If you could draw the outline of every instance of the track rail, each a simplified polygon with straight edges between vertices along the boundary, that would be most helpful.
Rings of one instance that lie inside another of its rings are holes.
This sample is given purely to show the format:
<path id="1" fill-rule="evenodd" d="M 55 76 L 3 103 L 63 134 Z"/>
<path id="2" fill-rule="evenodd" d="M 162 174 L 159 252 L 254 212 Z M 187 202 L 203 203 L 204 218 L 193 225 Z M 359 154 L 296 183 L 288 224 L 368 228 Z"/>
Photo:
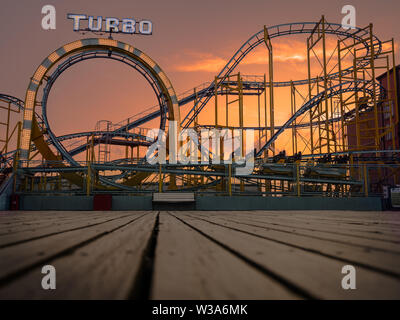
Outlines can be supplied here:
<path id="1" fill-rule="evenodd" d="M 113 49 L 108 45 L 101 46 L 91 44 L 87 46 L 87 50 L 81 51 L 75 49 L 66 55 L 67 59 L 61 62 L 50 76 L 46 76 L 46 85 L 43 90 L 42 109 L 42 117 L 36 116 L 37 121 L 32 121 L 32 126 L 38 126 L 35 139 L 36 148 L 44 155 L 47 160 L 58 160 L 55 155 L 46 156 L 50 151 L 49 145 L 54 146 L 71 167 L 81 166 L 72 158 L 86 149 L 88 143 L 82 143 L 68 151 L 61 142 L 69 140 L 92 136 L 96 137 L 95 144 L 100 143 L 104 139 L 112 137 L 130 138 L 137 139 L 137 144 L 145 141 L 144 135 L 129 132 L 129 130 L 160 117 L 160 129 L 165 127 L 167 104 L 169 100 L 165 98 L 166 93 L 165 88 L 159 88 L 156 77 L 158 72 L 149 72 L 160 68 L 156 65 L 146 65 L 145 60 L 137 59 L 129 59 L 130 54 L 126 55 L 121 46 L 131 46 L 112 40 L 117 44 Z M 127 64 L 139 71 L 150 84 L 156 94 L 159 104 L 157 110 L 151 109 L 143 116 L 132 118 L 131 121 L 110 132 L 98 131 L 79 132 L 57 137 L 53 133 L 47 118 L 47 100 L 51 89 L 56 80 L 63 72 L 76 63 L 86 60 L 96 58 L 110 58 Z M 202 85 L 197 92 L 187 92 L 178 99 L 174 93 L 173 97 L 174 108 L 169 107 L 169 111 L 179 114 L 179 107 L 193 101 L 197 101 L 180 122 L 182 130 L 188 128 L 193 122 L 196 117 L 215 94 L 215 84 L 218 89 L 221 84 L 235 84 L 229 77 L 243 59 L 257 47 L 264 42 L 264 29 L 252 36 L 241 46 L 218 74 L 219 83 L 210 82 Z M 257 151 L 256 156 L 260 157 L 264 151 L 268 149 L 285 129 L 295 127 L 308 126 L 311 124 L 295 123 L 296 119 L 309 110 L 317 106 L 325 99 L 348 92 L 357 92 L 362 91 L 372 96 L 384 95 L 382 88 L 367 81 L 348 81 L 331 87 L 310 98 L 281 126 L 275 126 L 277 130 L 267 142 Z M 366 29 L 345 30 L 338 24 L 325 22 L 325 33 L 338 36 L 339 40 L 353 39 L 366 47 L 365 57 L 359 57 L 357 61 L 357 67 L 367 66 L 369 62 L 369 46 L 363 39 L 369 34 Z M 291 35 L 306 34 L 313 33 L 320 22 L 300 22 L 272 26 L 267 28 L 270 39 Z M 258 76 L 243 76 L 243 85 L 247 95 L 258 94 L 266 89 L 271 84 Z M 39 67 L 33 77 L 27 92 L 27 100 L 29 91 L 37 90 L 41 82 L 40 77 L 42 67 L 49 71 L 52 65 L 48 65 L 52 55 L 58 55 L 63 51 L 67 51 L 69 44 L 53 52 Z M 303 85 L 324 80 L 323 76 L 316 78 L 291 81 L 273 82 L 273 87 L 284 87 L 292 85 Z M 106 185 L 121 189 L 130 190 L 134 189 L 128 180 L 126 185 L 104 177 L 100 177 L 101 182 Z M 24 109 L 24 102 L 14 97 L 6 95 L 0 95 L 0 99 L 7 99 L 20 108 Z M 373 36 L 374 55 L 378 56 L 382 51 L 382 44 L 378 38 Z M 84 39 L 74 42 L 89 43 L 106 39 Z M 342 77 L 353 72 L 353 65 L 342 71 Z M 337 72 L 328 74 L 328 80 L 333 80 L 339 78 Z M 354 116 L 354 110 L 350 110 L 343 116 L 349 118 Z M 329 122 L 340 121 L 340 117 L 328 119 Z M 141 56 L 142 52 L 136 53 L 136 49 L 132 48 L 133 55 Z M 120 166 L 118 170 L 131 170 L 127 167 Z M 60 172 L 68 171 L 64 166 L 59 168 Z M 141 172 L 154 172 L 146 169 Z M 24 155 L 30 151 L 22 150 Z M 218 176 L 215 171 L 211 175 Z M 139 180 L 146 177 L 145 173 Z M 24 127 L 29 123 L 24 121 Z M 39 145 L 36 139 L 41 139 Z M 44 136 L 48 137 L 46 142 Z"/>

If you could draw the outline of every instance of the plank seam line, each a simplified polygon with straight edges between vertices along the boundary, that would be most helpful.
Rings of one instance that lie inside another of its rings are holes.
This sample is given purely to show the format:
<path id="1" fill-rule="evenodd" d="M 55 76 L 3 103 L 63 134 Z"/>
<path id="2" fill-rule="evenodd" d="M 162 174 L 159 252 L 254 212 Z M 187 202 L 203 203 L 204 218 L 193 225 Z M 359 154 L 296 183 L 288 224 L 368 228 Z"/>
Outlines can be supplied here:
<path id="1" fill-rule="evenodd" d="M 355 238 L 373 240 L 383 242 L 387 242 L 391 243 L 400 244 L 400 241 L 390 240 L 385 239 L 373 238 L 365 236 L 360 235 L 356 235 L 348 233 L 330 231 L 326 230 L 321 230 L 303 227 L 300 227 L 296 226 L 297 229 L 328 233 L 335 235 L 341 235 Z M 254 220 L 250 219 L 250 221 L 255 222 L 259 222 L 270 225 L 285 227 L 289 228 L 293 228 L 293 226 L 279 223 L 270 223 L 258 220 Z M 376 234 L 378 232 L 364 231 L 368 233 L 372 233 Z M 358 230 L 351 229 L 348 231 L 356 231 Z"/>
<path id="2" fill-rule="evenodd" d="M 351 243 L 344 241 L 334 239 L 330 239 L 322 238 L 317 236 L 301 234 L 284 230 L 274 228 L 266 226 L 259 226 L 254 224 L 242 222 L 240 222 L 228 219 L 223 219 L 223 220 L 235 223 L 259 228 L 263 229 L 268 230 L 290 234 L 293 234 L 297 236 L 325 241 L 338 243 L 341 244 L 357 247 L 371 250 L 384 252 L 393 254 L 398 255 L 400 255 L 400 252 L 396 251 L 386 250 L 388 249 L 379 248 L 357 244 Z"/>
<path id="3" fill-rule="evenodd" d="M 44 228 L 50 226 L 51 226 L 51 222 L 47 219 L 46 220 L 37 222 L 37 221 L 32 222 L 31 220 L 29 224 L 25 222 L 19 224 L 11 222 L 4 223 L 0 223 L 0 232 L 4 233 L 0 233 L 0 237 L 2 236 L 6 236 L 11 234 L 20 233 L 27 231 L 29 231 L 28 229 L 22 230 L 15 230 L 11 232 L 10 231 L 6 232 L 2 232 L 8 228 L 13 227 L 20 227 L 22 226 L 34 228 L 34 227 L 39 228 Z M 79 221 L 83 221 L 83 222 L 89 218 L 85 217 L 81 217 L 83 218 L 79 218 L 75 219 L 74 218 L 66 219 L 57 219 L 57 223 L 69 223 Z M 99 216 L 90 217 L 94 220 L 100 219 L 103 217 L 99 215 Z M 41 225 L 42 222 L 46 222 L 50 224 L 45 225 Z M 5 225 L 10 225 L 6 227 Z"/>
<path id="4" fill-rule="evenodd" d="M 349 227 L 354 226 L 369 226 L 367 227 L 376 226 L 385 228 L 389 227 L 398 228 L 400 224 L 388 222 L 375 223 L 371 223 L 372 220 L 368 222 L 364 223 L 357 222 L 353 221 L 349 221 L 337 219 L 328 219 L 312 217 L 311 220 L 307 220 L 316 223 L 314 222 L 319 223 L 327 226 L 340 224 L 349 225 Z M 304 221 L 300 216 L 294 217 L 296 216 L 290 216 L 291 220 L 296 221 Z M 269 217 L 266 215 L 259 215 L 262 217 Z M 366 230 L 364 232 L 375 233 L 370 231 Z M 356 229 L 349 229 L 352 230 L 358 230 Z"/>
<path id="5" fill-rule="evenodd" d="M 41 239 L 55 235 L 74 231 L 92 227 L 96 226 L 112 221 L 119 219 L 121 219 L 131 215 L 126 215 L 124 216 L 107 220 L 106 221 L 93 224 L 85 226 L 79 227 L 74 228 L 62 231 L 50 233 L 40 236 L 33 237 L 28 239 L 20 240 L 0 245 L 0 249 L 1 249 L 12 246 L 36 240 Z"/>
<path id="6" fill-rule="evenodd" d="M 400 279 L 400 275 L 399 273 L 373 266 L 349 259 L 339 257 L 319 251 L 314 249 L 306 248 L 289 243 L 253 233 L 238 229 L 233 227 L 229 227 L 216 223 L 203 219 L 195 217 L 188 215 L 195 219 L 200 220 L 225 228 L 246 234 L 274 242 L 294 248 L 326 257 L 332 259 L 351 264 L 370 270 L 374 272 L 381 273 L 395 278 Z"/>
<path id="7" fill-rule="evenodd" d="M 150 299 L 151 295 L 151 290 L 153 278 L 154 268 L 155 252 L 156 252 L 159 229 L 159 218 L 160 212 L 158 212 L 154 223 L 153 229 L 142 255 L 141 261 L 130 291 L 128 297 L 129 300 L 146 300 Z"/>
<path id="8" fill-rule="evenodd" d="M 383 242 L 387 242 L 391 243 L 400 244 L 400 241 L 391 240 L 383 239 L 376 238 L 359 235 L 350 234 L 350 233 L 337 232 L 325 230 L 321 230 L 304 227 L 302 227 L 296 226 L 297 229 L 328 233 L 336 235 L 340 235 L 363 239 L 373 240 Z M 269 225 L 280 226 L 289 228 L 293 228 L 295 226 L 280 223 L 272 222 L 267 222 L 259 220 L 249 219 L 246 220 L 257 223 L 258 222 Z M 368 230 L 362 232 L 378 234 L 377 233 L 376 231 L 366 231 Z M 362 230 L 349 229 L 349 231 L 360 231 Z M 226 218 L 222 218 L 220 219 L 227 220 Z M 217 214 L 213 216 L 217 217 Z M 384 234 L 380 232 L 379 234 Z"/>
<path id="9" fill-rule="evenodd" d="M 209 235 L 205 233 L 199 229 L 174 215 L 170 213 L 169 214 L 200 234 L 214 243 L 218 245 L 233 255 L 252 267 L 267 276 L 271 278 L 286 288 L 293 293 L 303 298 L 308 299 L 318 299 L 302 288 L 272 271 L 260 264 L 250 259 L 244 255 L 232 248 Z"/>
<path id="10" fill-rule="evenodd" d="M 130 221 L 111 230 L 102 232 L 93 237 L 83 241 L 49 256 L 49 257 L 42 259 L 29 265 L 13 271 L 6 275 L 0 278 L 0 287 L 2 287 L 13 281 L 36 268 L 50 263 L 52 261 L 71 254 L 75 251 L 95 241 L 128 225 L 148 214 L 146 213 Z"/>
<path id="11" fill-rule="evenodd" d="M 290 211 L 293 213 L 277 214 L 272 214 L 275 212 L 251 210 L 253 211 L 244 211 L 250 213 L 255 217 L 272 217 L 279 218 L 283 217 L 297 219 L 295 220 L 305 221 L 301 219 L 306 217 L 318 222 L 325 223 L 323 224 L 341 223 L 357 225 L 366 225 L 370 226 L 371 224 L 380 226 L 385 227 L 386 225 L 400 227 L 399 219 L 380 221 L 378 223 L 374 223 L 376 216 L 368 217 L 368 220 L 363 220 L 363 222 L 360 222 L 359 217 L 349 218 L 344 215 L 335 217 L 323 217 L 323 215 L 327 215 L 332 211 L 325 210 L 326 213 L 320 213 L 312 215 L 307 215 L 311 212 L 307 210 L 307 214 L 303 211 Z M 357 213 L 362 214 L 364 219 L 367 212 L 355 211 Z M 380 218 L 386 214 L 379 211 Z M 389 213 L 385 215 L 393 215 L 393 213 Z M 400 213 L 399 216 L 400 219 Z"/>

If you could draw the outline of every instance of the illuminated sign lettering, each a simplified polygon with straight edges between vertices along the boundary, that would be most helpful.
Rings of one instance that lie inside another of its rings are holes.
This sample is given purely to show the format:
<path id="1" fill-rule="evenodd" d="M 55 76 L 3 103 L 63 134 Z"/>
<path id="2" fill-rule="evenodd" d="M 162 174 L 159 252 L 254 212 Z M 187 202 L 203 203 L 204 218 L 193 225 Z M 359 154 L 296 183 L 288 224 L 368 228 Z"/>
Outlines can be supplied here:
<path id="1" fill-rule="evenodd" d="M 133 19 L 129 18 L 125 18 L 121 20 L 117 18 L 97 16 L 97 17 L 92 16 L 88 16 L 84 14 L 67 14 L 67 18 L 73 20 L 73 31 L 82 31 L 105 32 L 116 33 L 133 34 L 152 35 L 152 22 L 148 20 L 137 21 Z M 87 27 L 82 27 L 82 22 L 87 20 Z"/>

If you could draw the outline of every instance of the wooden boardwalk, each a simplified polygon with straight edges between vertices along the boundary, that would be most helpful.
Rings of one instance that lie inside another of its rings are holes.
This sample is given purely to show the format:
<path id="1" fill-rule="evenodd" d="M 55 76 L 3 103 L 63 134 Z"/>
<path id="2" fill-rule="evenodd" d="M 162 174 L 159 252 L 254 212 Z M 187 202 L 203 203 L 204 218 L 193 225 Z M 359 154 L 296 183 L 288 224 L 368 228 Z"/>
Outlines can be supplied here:
<path id="1" fill-rule="evenodd" d="M 400 212 L 306 211 L 278 211 L 202 212 L 177 211 L 163 212 L 88 212 L 47 211 L 43 212 L 0 212 L 0 299 L 183 299 L 400 299 Z M 53 265 L 56 269 L 56 290 L 43 290 L 41 284 L 43 275 L 41 271 L 44 265 Z M 344 276 L 341 272 L 343 265 L 353 265 L 356 270 L 356 290 L 344 290 L 340 285 Z"/>

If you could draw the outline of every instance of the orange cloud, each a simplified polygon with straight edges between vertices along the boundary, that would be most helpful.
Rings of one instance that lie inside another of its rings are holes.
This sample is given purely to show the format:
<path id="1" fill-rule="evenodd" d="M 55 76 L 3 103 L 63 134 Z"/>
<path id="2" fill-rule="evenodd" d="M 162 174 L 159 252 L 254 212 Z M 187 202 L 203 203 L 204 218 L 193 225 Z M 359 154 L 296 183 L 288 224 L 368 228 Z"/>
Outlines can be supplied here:
<path id="1" fill-rule="evenodd" d="M 224 67 L 228 60 L 223 58 L 220 56 L 209 53 L 197 52 L 189 52 L 176 58 L 182 61 L 174 66 L 177 71 L 187 72 L 202 71 L 215 73 L 219 71 Z M 283 63 L 304 64 L 307 59 L 305 41 L 295 40 L 297 39 L 286 39 L 284 40 L 275 40 L 273 43 L 273 54 L 275 63 Z M 268 62 L 268 52 L 264 45 L 260 45 L 242 60 L 241 65 L 266 65 Z M 327 50 L 334 50 L 336 41 L 327 41 Z M 314 51 L 317 55 L 322 55 L 322 48 L 315 48 Z M 312 54 L 311 56 L 312 60 L 314 58 Z"/>
<path id="2" fill-rule="evenodd" d="M 200 71 L 211 72 L 217 72 L 225 66 L 226 62 L 223 58 L 207 53 L 190 53 L 189 58 L 193 59 L 193 61 L 176 65 L 175 68 L 177 71 L 188 72 Z"/>
<path id="3" fill-rule="evenodd" d="M 306 54 L 305 47 L 304 43 L 298 40 L 288 39 L 284 41 L 282 40 L 276 40 L 272 43 L 273 47 L 273 58 L 275 63 L 284 62 L 303 63 L 307 60 Z M 260 45 L 244 59 L 242 63 L 245 65 L 258 64 L 268 64 L 268 52 L 264 45 Z"/>
<path id="4" fill-rule="evenodd" d="M 183 72 L 189 72 L 200 71 L 216 73 L 222 69 L 228 61 L 229 59 L 214 54 L 201 52 L 187 52 L 175 58 L 181 62 L 175 64 L 175 70 Z M 288 41 L 277 41 L 273 44 L 274 52 L 274 62 L 285 62 L 304 63 L 306 60 L 306 56 L 303 42 L 297 40 L 293 41 L 286 40 Z M 247 55 L 241 63 L 241 65 L 258 65 L 267 64 L 268 61 L 266 48 L 262 45 L 261 45 L 248 55 Z"/>

